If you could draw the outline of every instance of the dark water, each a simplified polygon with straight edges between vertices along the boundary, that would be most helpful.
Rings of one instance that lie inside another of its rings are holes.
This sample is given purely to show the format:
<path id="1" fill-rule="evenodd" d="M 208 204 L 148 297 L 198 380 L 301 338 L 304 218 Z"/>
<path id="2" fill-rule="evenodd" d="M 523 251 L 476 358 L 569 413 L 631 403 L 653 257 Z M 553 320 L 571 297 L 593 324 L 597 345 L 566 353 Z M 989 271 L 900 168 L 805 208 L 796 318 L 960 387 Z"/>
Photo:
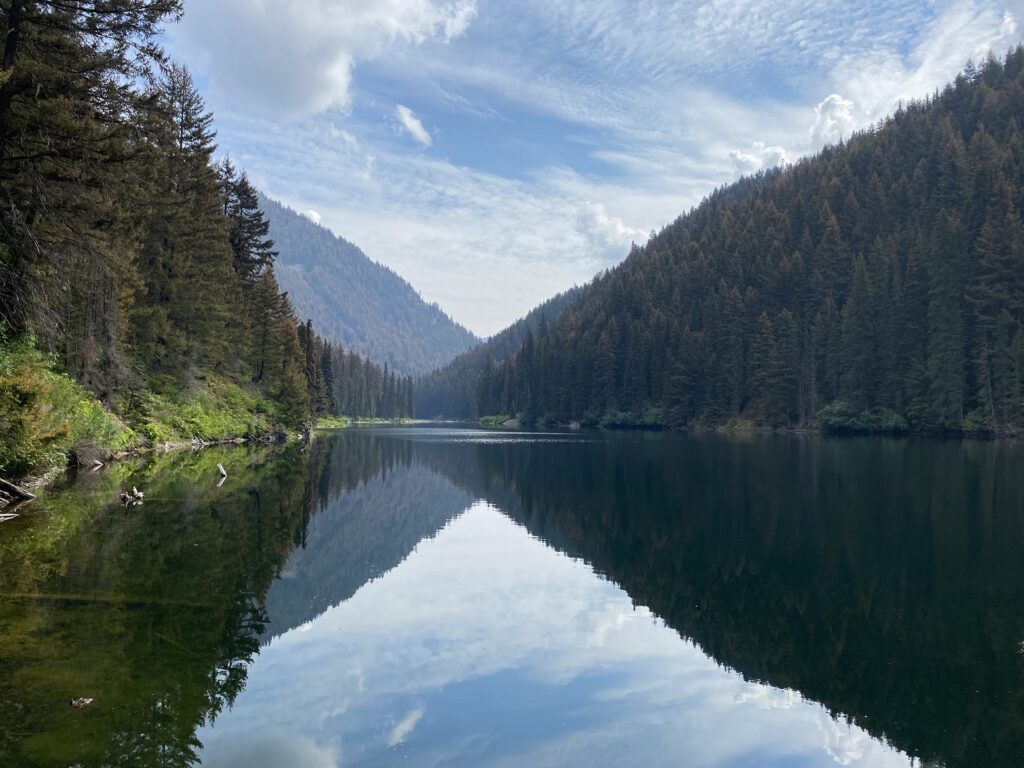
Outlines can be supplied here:
<path id="1" fill-rule="evenodd" d="M 501 434 L 442 429 L 348 431 L 320 439 L 307 451 L 212 451 L 89 475 L 48 498 L 33 513 L 0 525 L 0 766 L 731 766 L 1024 766 L 1024 448 L 1020 444 L 785 438 L 724 439 L 652 434 Z M 133 485 L 147 491 L 143 508 L 127 511 L 114 501 L 118 487 Z M 72 695 L 96 698 L 85 711 L 68 707 Z M 228 466 L 229 480 L 217 488 L 217 462 Z"/>

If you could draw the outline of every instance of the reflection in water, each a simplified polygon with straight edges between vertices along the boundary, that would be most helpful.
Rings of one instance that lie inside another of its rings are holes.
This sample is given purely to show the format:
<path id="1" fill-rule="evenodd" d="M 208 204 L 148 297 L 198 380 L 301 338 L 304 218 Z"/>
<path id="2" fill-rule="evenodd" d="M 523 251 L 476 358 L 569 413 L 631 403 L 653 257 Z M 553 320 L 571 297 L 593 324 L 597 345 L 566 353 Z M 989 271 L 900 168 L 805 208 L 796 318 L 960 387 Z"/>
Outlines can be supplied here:
<path id="1" fill-rule="evenodd" d="M 300 535 L 307 460 L 293 449 L 267 463 L 267 455 L 237 450 L 178 456 L 141 468 L 120 467 L 86 479 L 72 491 L 58 494 L 16 526 L 4 527 L 0 550 L 0 764 L 36 766 L 185 766 L 195 763 L 195 729 L 229 707 L 245 684 L 247 665 L 257 651 L 263 615 L 259 599 L 273 579 L 280 561 Z M 129 512 L 114 501 L 121 486 L 145 488 L 147 504 Z M 97 704 L 79 713 L 69 708 L 71 696 L 92 696 Z M 217 489 L 217 462 L 224 464 L 235 481 Z"/>
<path id="2" fill-rule="evenodd" d="M 494 509 L 481 505 L 454 521 L 397 568 L 298 631 L 276 639 L 265 649 L 233 711 L 201 734 L 204 764 L 210 767 L 295 765 L 318 754 L 317 766 L 399 764 L 476 766 L 677 765 L 684 754 L 688 765 L 739 766 L 757 756 L 766 763 L 785 758 L 788 765 L 831 765 L 834 759 L 864 758 L 872 765 L 907 765 L 908 761 L 857 729 L 833 721 L 821 707 L 801 701 L 795 694 L 751 684 L 721 668 L 609 582 L 596 577 L 584 564 L 556 554 Z"/>
<path id="3" fill-rule="evenodd" d="M 1016 652 L 1024 634 L 1024 451 L 1018 443 L 983 443 L 759 438 L 748 441 L 628 435 L 602 443 L 519 451 L 501 446 L 478 448 L 473 463 L 452 447 L 423 453 L 424 460 L 502 508 L 554 547 L 586 560 L 712 657 L 750 679 L 801 692 L 916 757 L 948 766 L 1020 766 L 1024 752 L 1024 658 Z"/>
<path id="4" fill-rule="evenodd" d="M 1019 471 L 1024 451 L 1010 444 L 760 438 L 744 441 L 649 434 L 505 435 L 467 430 L 349 431 L 280 453 L 221 451 L 172 458 L 129 474 L 125 467 L 86 479 L 50 501 L 45 511 L 0 532 L 0 764 L 39 766 L 305 765 L 878 765 L 1017 766 L 1024 751 L 1024 659 L 1015 652 L 1024 635 L 1024 479 Z M 108 503 L 122 483 L 145 488 L 148 502 L 139 514 Z M 65 703 L 70 695 L 96 696 L 95 708 L 74 714 Z M 228 484 L 215 488 L 216 462 L 230 463 Z"/>

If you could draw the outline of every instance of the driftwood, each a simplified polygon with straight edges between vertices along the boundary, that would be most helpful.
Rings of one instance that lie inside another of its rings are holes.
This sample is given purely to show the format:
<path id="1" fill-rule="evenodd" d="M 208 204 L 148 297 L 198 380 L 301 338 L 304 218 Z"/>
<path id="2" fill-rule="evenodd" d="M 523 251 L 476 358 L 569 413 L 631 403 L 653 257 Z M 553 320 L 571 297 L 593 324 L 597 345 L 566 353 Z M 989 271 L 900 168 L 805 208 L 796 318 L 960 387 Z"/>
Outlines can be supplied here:
<path id="1" fill-rule="evenodd" d="M 0 490 L 11 496 L 16 500 L 29 501 L 35 500 L 37 497 L 31 493 L 10 482 L 0 479 Z"/>
<path id="2" fill-rule="evenodd" d="M 218 483 L 217 482 L 217 487 L 221 487 L 227 478 L 227 473 L 225 469 L 222 464 L 218 463 L 217 468 L 220 474 L 220 479 Z"/>
<path id="3" fill-rule="evenodd" d="M 127 508 L 128 507 L 141 506 L 144 502 L 144 494 L 135 487 L 133 486 L 131 493 L 125 491 L 121 493 L 121 499 Z"/>

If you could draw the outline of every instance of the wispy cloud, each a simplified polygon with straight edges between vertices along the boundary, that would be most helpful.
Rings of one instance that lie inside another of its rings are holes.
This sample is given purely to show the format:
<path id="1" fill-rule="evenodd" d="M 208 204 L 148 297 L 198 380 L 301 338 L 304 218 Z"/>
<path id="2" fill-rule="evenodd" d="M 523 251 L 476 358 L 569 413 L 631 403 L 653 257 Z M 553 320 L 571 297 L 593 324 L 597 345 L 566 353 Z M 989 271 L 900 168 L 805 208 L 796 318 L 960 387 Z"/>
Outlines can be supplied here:
<path id="1" fill-rule="evenodd" d="M 392 729 L 389 735 L 387 743 L 389 747 L 395 747 L 405 742 L 425 713 L 424 707 L 420 706 L 409 711 Z"/>
<path id="2" fill-rule="evenodd" d="M 426 146 L 430 146 L 432 142 L 432 138 L 429 132 L 425 128 L 420 120 L 411 109 L 403 105 L 398 105 L 395 111 L 397 119 L 404 130 L 415 140 L 422 145 Z"/>
<path id="3" fill-rule="evenodd" d="M 798 158 L 880 120 L 902 100 L 926 96 L 953 76 L 968 59 L 1003 52 L 1018 40 L 1022 0 L 868 0 L 864 3 L 738 0 L 658 2 L 654 0 L 523 0 L 513 6 L 458 0 L 309 1 L 268 25 L 264 3 L 255 0 L 187 1 L 186 25 L 173 34 L 174 50 L 199 63 L 218 114 L 221 144 L 270 192 L 300 210 L 319 210 L 323 222 L 396 270 L 478 333 L 491 334 L 542 300 L 626 256 L 629 243 L 666 224 L 722 183 Z M 407 104 L 429 117 L 429 129 Z M 231 23 L 227 43 L 218 35 Z M 280 115 L 300 116 L 285 125 Z"/>

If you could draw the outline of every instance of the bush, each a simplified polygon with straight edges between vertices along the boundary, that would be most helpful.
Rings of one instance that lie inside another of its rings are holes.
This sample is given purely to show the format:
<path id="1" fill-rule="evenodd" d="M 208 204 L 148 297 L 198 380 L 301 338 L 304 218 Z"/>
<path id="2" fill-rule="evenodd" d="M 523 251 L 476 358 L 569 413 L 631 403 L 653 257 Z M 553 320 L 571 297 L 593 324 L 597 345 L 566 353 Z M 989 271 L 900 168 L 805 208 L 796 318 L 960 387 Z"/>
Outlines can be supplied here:
<path id="1" fill-rule="evenodd" d="M 839 400 L 825 407 L 818 414 L 818 425 L 823 432 L 831 434 L 907 434 L 908 425 L 904 417 L 888 409 L 880 408 L 859 411 L 848 402 Z"/>
<path id="2" fill-rule="evenodd" d="M 0 331 L 0 474 L 16 477 L 43 473 L 66 464 L 68 455 L 73 452 L 82 457 L 103 457 L 134 444 L 138 437 L 80 385 L 57 369 L 54 361 L 39 350 L 31 336 L 11 337 Z"/>
<path id="3" fill-rule="evenodd" d="M 189 390 L 166 393 L 145 392 L 139 399 L 132 413 L 133 422 L 151 444 L 197 439 L 209 441 L 220 439 L 261 437 L 269 433 L 277 421 L 272 404 L 240 386 L 221 377 L 210 375 L 197 387 Z"/>

